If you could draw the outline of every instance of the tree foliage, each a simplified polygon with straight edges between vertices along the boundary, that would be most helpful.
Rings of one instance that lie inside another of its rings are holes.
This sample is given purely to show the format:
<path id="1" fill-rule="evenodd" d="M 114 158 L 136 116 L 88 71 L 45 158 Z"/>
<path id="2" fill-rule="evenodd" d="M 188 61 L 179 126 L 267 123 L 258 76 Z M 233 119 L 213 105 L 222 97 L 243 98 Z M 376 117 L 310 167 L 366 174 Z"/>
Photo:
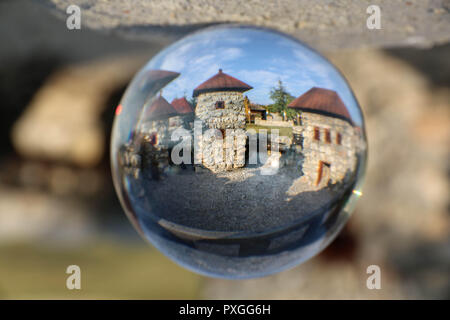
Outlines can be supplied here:
<path id="1" fill-rule="evenodd" d="M 268 106 L 268 111 L 274 113 L 281 113 L 286 112 L 286 115 L 292 117 L 296 112 L 286 107 L 294 98 L 286 89 L 283 85 L 282 81 L 280 79 L 276 86 L 271 89 L 269 98 L 274 102 Z"/>
<path id="2" fill-rule="evenodd" d="M 197 104 L 197 101 L 196 97 L 194 97 L 186 98 L 186 95 L 185 97 L 186 99 L 192 107 L 193 108 L 195 109 Z"/>

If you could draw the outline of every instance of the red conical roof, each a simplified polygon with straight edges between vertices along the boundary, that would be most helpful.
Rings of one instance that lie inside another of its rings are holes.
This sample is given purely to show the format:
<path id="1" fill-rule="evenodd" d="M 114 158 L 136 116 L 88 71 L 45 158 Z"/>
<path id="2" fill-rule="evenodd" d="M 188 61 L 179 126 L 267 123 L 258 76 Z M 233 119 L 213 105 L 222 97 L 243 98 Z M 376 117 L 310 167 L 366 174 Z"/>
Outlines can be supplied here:
<path id="1" fill-rule="evenodd" d="M 168 118 L 177 114 L 177 112 L 172 105 L 168 103 L 166 99 L 164 99 L 160 94 L 157 99 L 150 105 L 146 111 L 146 119 L 149 120 L 155 120 L 163 118 Z"/>
<path id="2" fill-rule="evenodd" d="M 218 73 L 204 82 L 194 89 L 193 96 L 195 97 L 202 93 L 206 92 L 221 91 L 235 91 L 244 92 L 253 88 L 249 85 L 227 74 L 222 72 L 220 68 Z"/>
<path id="3" fill-rule="evenodd" d="M 305 93 L 294 100 L 287 106 L 290 108 L 302 110 L 308 112 L 322 113 L 329 116 L 334 116 L 348 121 L 352 123 L 351 117 L 346 107 L 343 102 L 339 96 L 335 91 L 323 88 L 313 87 Z"/>
<path id="4" fill-rule="evenodd" d="M 171 102 L 171 104 L 175 109 L 178 113 L 183 114 L 191 113 L 194 112 L 194 111 L 191 105 L 186 99 L 184 96 L 183 98 L 175 99 Z"/>

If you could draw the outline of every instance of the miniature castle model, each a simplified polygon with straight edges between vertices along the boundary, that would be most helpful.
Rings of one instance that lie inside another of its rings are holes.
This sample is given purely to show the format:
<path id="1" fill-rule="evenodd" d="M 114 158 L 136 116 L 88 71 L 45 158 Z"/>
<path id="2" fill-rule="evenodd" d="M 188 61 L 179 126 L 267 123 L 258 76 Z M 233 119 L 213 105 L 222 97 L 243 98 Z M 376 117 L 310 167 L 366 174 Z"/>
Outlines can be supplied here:
<path id="1" fill-rule="evenodd" d="M 291 102 L 288 107 L 294 109 L 298 114 L 297 126 L 293 127 L 294 133 L 299 133 L 302 137 L 302 148 L 304 156 L 303 169 L 304 176 L 308 179 L 309 184 L 321 187 L 326 185 L 330 182 L 335 183 L 347 180 L 346 173 L 354 171 L 357 161 L 355 152 L 358 139 L 349 113 L 338 94 L 334 91 L 321 88 L 314 87 Z"/>
<path id="2" fill-rule="evenodd" d="M 251 86 L 225 73 L 220 68 L 218 73 L 198 86 L 194 89 L 193 96 L 197 98 L 197 104 L 195 110 L 195 114 L 196 118 L 202 121 L 204 129 L 202 139 L 197 139 L 200 152 L 196 153 L 196 163 L 201 163 L 206 167 L 215 172 L 235 168 L 243 167 L 245 164 L 245 156 L 247 135 L 245 131 L 246 123 L 246 113 L 243 92 L 250 90 Z"/>

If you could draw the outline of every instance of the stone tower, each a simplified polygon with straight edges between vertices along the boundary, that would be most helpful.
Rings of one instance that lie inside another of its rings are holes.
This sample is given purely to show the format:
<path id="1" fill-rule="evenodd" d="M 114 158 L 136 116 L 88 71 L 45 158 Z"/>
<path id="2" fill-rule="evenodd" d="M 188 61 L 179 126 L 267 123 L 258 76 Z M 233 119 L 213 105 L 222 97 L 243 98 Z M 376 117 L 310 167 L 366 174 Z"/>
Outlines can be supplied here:
<path id="1" fill-rule="evenodd" d="M 206 167 L 215 172 L 225 170 L 241 167 L 245 166 L 245 158 L 246 134 L 245 130 L 246 122 L 246 118 L 243 91 L 244 92 L 253 88 L 249 85 L 223 72 L 220 68 L 218 73 L 198 86 L 194 89 L 193 96 L 197 98 L 197 104 L 195 110 L 195 119 L 201 121 L 202 129 L 202 137 L 196 137 L 197 144 L 196 146 L 198 152 L 195 153 L 196 163 L 201 163 Z"/>

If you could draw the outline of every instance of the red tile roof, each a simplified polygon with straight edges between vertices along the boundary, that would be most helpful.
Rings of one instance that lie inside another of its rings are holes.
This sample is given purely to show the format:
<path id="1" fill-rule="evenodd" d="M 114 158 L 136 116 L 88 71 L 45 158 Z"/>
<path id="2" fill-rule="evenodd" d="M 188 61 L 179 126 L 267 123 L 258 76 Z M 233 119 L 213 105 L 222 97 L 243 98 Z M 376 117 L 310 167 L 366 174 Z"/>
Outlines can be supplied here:
<path id="1" fill-rule="evenodd" d="M 178 113 L 183 114 L 191 113 L 194 112 L 194 111 L 190 103 L 183 97 L 184 98 L 174 99 L 171 103 L 171 104 L 175 109 Z"/>
<path id="2" fill-rule="evenodd" d="M 259 111 L 266 111 L 266 109 L 260 105 L 252 103 L 250 103 L 249 108 L 250 106 L 250 110 Z"/>
<path id="3" fill-rule="evenodd" d="M 202 93 L 206 92 L 221 91 L 235 91 L 244 92 L 253 88 L 249 85 L 227 74 L 222 72 L 220 68 L 218 73 L 204 82 L 194 89 L 193 96 L 195 97 Z"/>
<path id="4" fill-rule="evenodd" d="M 146 120 L 156 120 L 166 118 L 168 118 L 177 114 L 177 112 L 172 105 L 168 103 L 166 99 L 164 99 L 160 94 L 157 99 L 150 105 L 146 111 Z"/>
<path id="5" fill-rule="evenodd" d="M 343 102 L 339 96 L 335 91 L 323 88 L 313 87 L 305 93 L 294 100 L 287 106 L 290 108 L 302 110 L 307 112 L 311 112 L 322 113 L 326 115 L 338 117 L 348 121 L 352 123 L 351 117 L 346 107 Z"/>

